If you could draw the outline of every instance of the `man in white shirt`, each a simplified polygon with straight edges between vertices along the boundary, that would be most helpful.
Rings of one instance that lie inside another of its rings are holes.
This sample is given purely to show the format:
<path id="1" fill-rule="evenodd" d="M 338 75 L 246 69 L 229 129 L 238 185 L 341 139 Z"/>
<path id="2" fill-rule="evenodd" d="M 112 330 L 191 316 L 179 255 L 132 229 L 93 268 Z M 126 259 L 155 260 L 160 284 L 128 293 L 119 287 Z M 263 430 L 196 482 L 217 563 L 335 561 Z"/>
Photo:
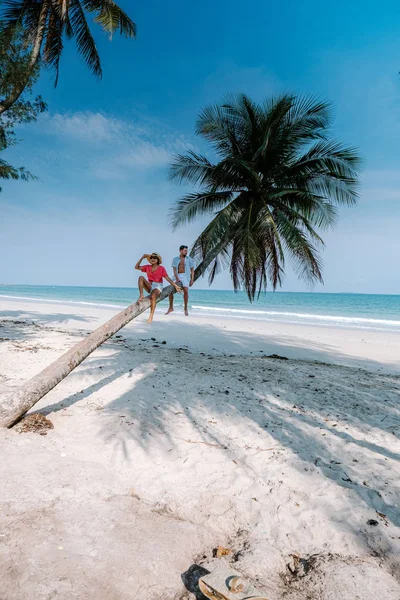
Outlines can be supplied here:
<path id="1" fill-rule="evenodd" d="M 189 288 L 194 284 L 194 261 L 188 254 L 188 247 L 182 244 L 179 249 L 180 255 L 173 259 L 172 264 L 175 282 L 183 288 L 184 296 L 184 311 L 186 316 L 188 316 L 188 301 L 189 293 L 188 295 Z M 169 308 L 166 314 L 170 314 L 174 309 L 173 304 L 174 300 L 174 296 L 172 293 L 169 297 Z"/>

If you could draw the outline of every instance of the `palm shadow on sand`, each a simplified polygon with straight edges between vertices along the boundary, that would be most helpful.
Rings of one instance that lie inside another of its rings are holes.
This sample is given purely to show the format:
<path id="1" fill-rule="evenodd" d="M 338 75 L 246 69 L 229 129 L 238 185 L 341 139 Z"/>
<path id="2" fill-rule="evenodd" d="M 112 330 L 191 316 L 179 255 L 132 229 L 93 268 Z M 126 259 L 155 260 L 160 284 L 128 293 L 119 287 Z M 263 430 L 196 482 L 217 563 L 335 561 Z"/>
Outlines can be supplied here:
<path id="1" fill-rule="evenodd" d="M 263 338 L 236 332 L 232 338 L 230 333 L 204 325 L 205 338 L 211 331 L 213 339 L 237 353 L 223 356 L 217 352 L 192 354 L 186 347 L 174 347 L 173 341 L 163 345 L 165 339 L 172 340 L 184 325 L 189 340 L 199 333 L 195 326 L 170 321 L 150 330 L 133 326 L 126 328 L 118 338 L 105 343 L 115 353 L 105 358 L 94 355 L 69 376 L 70 381 L 89 374 L 95 381 L 77 392 L 68 394 L 59 402 L 45 406 L 39 411 L 47 414 L 70 407 L 77 403 L 96 401 L 106 387 L 122 380 L 124 392 L 104 402 L 103 413 L 111 415 L 123 415 L 137 426 L 115 430 L 105 426 L 101 433 L 105 442 L 119 448 L 125 460 L 129 460 L 133 441 L 143 449 L 150 448 L 155 435 L 167 453 L 177 443 L 169 429 L 170 415 L 180 413 L 191 422 L 199 443 L 218 446 L 248 472 L 251 467 L 226 434 L 204 424 L 198 417 L 199 408 L 221 420 L 226 413 L 248 423 L 261 445 L 267 431 L 278 444 L 301 458 L 302 469 L 315 469 L 338 486 L 352 490 L 367 507 L 384 514 L 394 524 L 400 527 L 400 509 L 384 498 L 382 492 L 366 481 L 365 486 L 350 479 L 351 456 L 356 456 L 359 449 L 368 449 L 371 469 L 390 468 L 386 461 L 400 461 L 400 454 L 391 447 L 370 442 L 367 435 L 361 433 L 355 437 L 342 428 L 334 426 L 332 419 L 364 428 L 376 429 L 379 422 L 382 433 L 393 435 L 393 441 L 397 442 L 396 432 L 400 426 L 400 415 L 397 402 L 400 396 L 400 376 L 372 375 L 358 367 L 348 367 L 348 380 L 342 382 L 338 367 L 325 361 L 349 357 L 337 357 L 330 345 L 316 344 L 311 349 L 308 340 L 298 340 L 296 351 L 308 357 L 311 350 L 323 364 L 303 360 L 307 373 L 295 388 L 278 377 L 289 369 L 296 369 L 297 361 L 265 358 Z M 213 372 L 223 375 L 233 364 L 235 372 L 235 386 L 239 385 L 240 400 L 230 393 L 229 379 L 225 379 L 222 389 L 209 390 Z M 190 384 L 186 390 L 184 405 L 174 385 L 172 363 Z M 333 455 L 324 442 L 324 436 L 330 436 L 347 449 L 344 458 Z M 253 386 L 249 375 L 256 362 L 266 377 L 258 387 Z M 284 356 L 294 348 L 275 338 L 274 345 L 276 354 Z M 162 402 L 155 403 L 151 394 L 152 381 L 162 388 Z M 393 390 L 383 387 L 376 390 L 368 384 L 371 377 L 376 381 L 393 382 Z M 376 371 L 380 363 L 364 360 L 362 364 Z M 193 360 L 197 364 L 194 377 Z"/>

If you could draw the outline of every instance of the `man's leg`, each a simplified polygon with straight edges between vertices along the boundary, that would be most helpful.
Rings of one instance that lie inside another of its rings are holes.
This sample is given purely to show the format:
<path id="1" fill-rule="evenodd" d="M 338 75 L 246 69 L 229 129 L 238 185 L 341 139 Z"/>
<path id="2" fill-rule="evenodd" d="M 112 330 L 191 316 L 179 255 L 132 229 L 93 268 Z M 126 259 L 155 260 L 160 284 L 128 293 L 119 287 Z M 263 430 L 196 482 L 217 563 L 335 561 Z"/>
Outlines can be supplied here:
<path id="1" fill-rule="evenodd" d="M 153 290 L 150 297 L 151 306 L 150 309 L 150 314 L 147 323 L 150 324 L 152 323 L 154 314 L 156 307 L 156 301 L 161 291 L 157 290 Z"/>
<path id="2" fill-rule="evenodd" d="M 183 287 L 184 299 L 184 312 L 187 317 L 189 315 L 188 310 L 188 304 L 189 292 L 188 294 L 189 288 L 187 287 Z"/>
<path id="3" fill-rule="evenodd" d="M 166 313 L 166 315 L 167 315 L 174 311 L 174 305 L 173 307 L 174 299 L 174 294 L 170 294 L 169 299 L 169 307 Z"/>
<path id="4" fill-rule="evenodd" d="M 144 276 L 140 276 L 138 280 L 139 296 L 138 301 L 140 301 L 144 299 L 144 291 L 145 289 L 148 294 L 150 292 L 151 286 Z"/>

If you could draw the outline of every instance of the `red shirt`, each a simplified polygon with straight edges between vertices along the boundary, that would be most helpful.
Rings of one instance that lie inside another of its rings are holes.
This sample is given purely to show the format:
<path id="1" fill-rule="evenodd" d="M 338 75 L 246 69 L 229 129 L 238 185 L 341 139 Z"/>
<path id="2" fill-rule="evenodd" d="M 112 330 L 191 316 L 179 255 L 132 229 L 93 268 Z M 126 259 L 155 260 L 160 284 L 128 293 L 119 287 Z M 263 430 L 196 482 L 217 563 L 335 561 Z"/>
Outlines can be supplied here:
<path id="1" fill-rule="evenodd" d="M 162 283 L 163 279 L 167 276 L 167 272 L 165 268 L 164 267 L 160 265 L 153 271 L 152 270 L 152 265 L 145 265 L 140 267 L 141 271 L 146 273 L 149 282 Z"/>

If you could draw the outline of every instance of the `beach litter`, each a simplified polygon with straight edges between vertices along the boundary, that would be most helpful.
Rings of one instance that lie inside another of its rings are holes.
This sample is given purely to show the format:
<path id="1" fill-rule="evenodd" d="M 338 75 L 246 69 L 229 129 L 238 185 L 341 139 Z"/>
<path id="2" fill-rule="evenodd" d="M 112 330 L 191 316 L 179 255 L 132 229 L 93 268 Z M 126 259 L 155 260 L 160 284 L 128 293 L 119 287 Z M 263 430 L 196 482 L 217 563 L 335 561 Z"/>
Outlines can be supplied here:
<path id="1" fill-rule="evenodd" d="M 261 594 L 239 573 L 226 564 L 222 563 L 210 573 L 201 577 L 198 582 L 199 588 L 203 595 L 210 600 L 270 600 Z"/>
<path id="2" fill-rule="evenodd" d="M 213 551 L 213 557 L 217 558 L 221 558 L 221 557 L 230 555 L 232 552 L 232 550 L 228 548 L 226 548 L 222 546 L 217 546 Z"/>

